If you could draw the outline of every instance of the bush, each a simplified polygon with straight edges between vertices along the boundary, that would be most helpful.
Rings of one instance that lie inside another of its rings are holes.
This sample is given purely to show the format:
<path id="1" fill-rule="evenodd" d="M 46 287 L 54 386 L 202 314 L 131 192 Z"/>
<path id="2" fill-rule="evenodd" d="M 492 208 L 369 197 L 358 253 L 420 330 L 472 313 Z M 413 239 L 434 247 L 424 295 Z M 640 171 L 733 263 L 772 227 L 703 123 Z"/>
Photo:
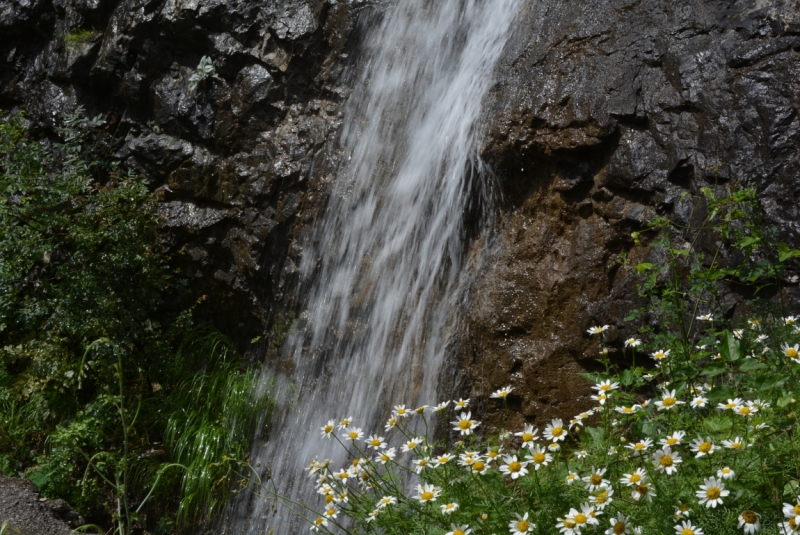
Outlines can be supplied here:
<path id="1" fill-rule="evenodd" d="M 608 325 L 588 329 L 597 341 L 604 372 L 585 376 L 594 383 L 596 406 L 566 422 L 554 419 L 541 430 L 527 423 L 525 427 L 479 437 L 480 422 L 472 418 L 468 399 L 412 410 L 398 404 L 381 432 L 364 431 L 351 421 L 330 421 L 321 429 L 323 440 L 337 440 L 351 457 L 343 467 L 315 458 L 308 471 L 316 479 L 320 505 L 306 505 L 300 512 L 317 532 L 466 535 L 471 534 L 677 533 L 681 535 L 752 533 L 800 533 L 800 459 L 793 431 L 798 418 L 795 387 L 800 371 L 800 320 L 782 310 L 780 302 L 754 301 L 752 317 L 726 318 L 727 289 L 732 283 L 752 294 L 780 285 L 786 262 L 800 253 L 783 244 L 771 242 L 759 221 L 753 189 L 731 190 L 720 196 L 706 188 L 697 202 L 708 205 L 708 216 L 699 228 L 680 228 L 662 217 L 634 239 L 650 238 L 655 255 L 664 258 L 663 265 L 641 264 L 635 267 L 644 277 L 640 290 L 651 304 L 628 317 L 647 320 L 638 334 L 624 341 L 625 359 L 610 359 L 611 351 L 603 342 Z M 452 425 L 451 440 L 436 442 L 421 432 L 434 417 Z M 504 403 L 512 388 L 508 386 L 490 396 Z"/>

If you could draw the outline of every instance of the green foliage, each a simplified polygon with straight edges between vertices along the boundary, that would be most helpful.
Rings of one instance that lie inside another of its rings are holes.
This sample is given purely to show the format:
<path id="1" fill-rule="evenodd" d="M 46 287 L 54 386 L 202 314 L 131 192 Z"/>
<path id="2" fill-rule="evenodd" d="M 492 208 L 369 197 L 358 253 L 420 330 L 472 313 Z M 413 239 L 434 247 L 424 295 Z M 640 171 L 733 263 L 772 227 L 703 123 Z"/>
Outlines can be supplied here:
<path id="1" fill-rule="evenodd" d="M 87 42 L 97 36 L 99 32 L 94 30 L 84 29 L 80 29 L 67 33 L 64 37 L 64 41 L 67 46 L 76 46 Z"/>
<path id="2" fill-rule="evenodd" d="M 184 285 L 169 266 L 169 256 L 159 251 L 156 233 L 156 198 L 149 192 L 145 178 L 121 172 L 114 162 L 105 161 L 95 133 L 102 119 L 86 120 L 81 109 L 64 116 L 60 143 L 53 145 L 30 138 L 21 115 L 0 120 L 0 373 L 0 469 L 9 474 L 26 474 L 48 498 L 65 498 L 81 512 L 103 503 L 121 535 L 139 527 L 153 526 L 164 515 L 163 527 L 170 524 L 169 516 L 178 511 L 177 530 L 208 520 L 221 508 L 234 482 L 230 467 L 245 460 L 252 438 L 263 428 L 271 406 L 270 390 L 264 387 L 253 397 L 259 371 L 247 370 L 227 339 L 214 332 L 192 330 L 191 311 L 178 308 Z"/>
<path id="3" fill-rule="evenodd" d="M 322 436 L 339 441 L 349 458 L 341 467 L 316 458 L 308 468 L 317 481 L 320 504 L 293 504 L 270 492 L 305 518 L 317 532 L 453 535 L 488 534 L 678 533 L 684 535 L 741 533 L 745 523 L 766 533 L 794 533 L 800 510 L 800 454 L 794 433 L 797 423 L 796 386 L 800 377 L 800 320 L 784 312 L 778 303 L 754 300 L 751 318 L 726 319 L 722 305 L 727 284 L 736 284 L 758 295 L 769 287 L 778 287 L 787 262 L 796 256 L 786 245 L 773 243 L 761 224 L 753 189 L 731 190 L 719 198 L 706 188 L 700 200 L 708 209 L 700 227 L 684 229 L 661 217 L 654 222 L 655 238 L 638 232 L 634 237 L 641 244 L 646 236 L 664 261 L 635 267 L 643 279 L 640 289 L 649 304 L 629 316 L 647 319 L 640 334 L 625 341 L 626 363 L 612 362 L 603 338 L 606 327 L 593 327 L 588 332 L 599 340 L 604 373 L 584 374 L 593 384 L 595 406 L 567 423 L 553 419 L 544 430 L 526 427 L 478 437 L 473 431 L 480 425 L 464 407 L 444 417 L 445 406 L 393 413 L 383 433 L 358 430 L 349 422 L 324 426 Z M 435 442 L 425 433 L 434 417 L 460 434 L 455 441 Z M 511 386 L 491 395 L 505 402 Z"/>

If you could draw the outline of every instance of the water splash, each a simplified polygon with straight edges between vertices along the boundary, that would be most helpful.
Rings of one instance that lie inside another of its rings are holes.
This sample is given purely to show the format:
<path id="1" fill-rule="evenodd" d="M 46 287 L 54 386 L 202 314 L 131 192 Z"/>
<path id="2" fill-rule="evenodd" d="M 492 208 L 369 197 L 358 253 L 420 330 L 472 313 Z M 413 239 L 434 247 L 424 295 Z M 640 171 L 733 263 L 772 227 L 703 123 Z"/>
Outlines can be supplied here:
<path id="1" fill-rule="evenodd" d="M 451 330 L 466 246 L 465 212 L 486 193 L 477 152 L 481 104 L 492 83 L 494 69 L 523 0 L 400 0 L 386 7 L 368 35 L 355 88 L 346 108 L 340 144 L 349 158 L 339 171 L 325 214 L 317 224 L 300 266 L 302 275 L 315 281 L 307 290 L 301 328 L 286 341 L 284 356 L 292 362 L 289 380 L 299 389 L 295 405 L 275 424 L 270 440 L 255 452 L 254 461 L 268 467 L 278 492 L 297 500 L 313 496 L 310 483 L 300 474 L 313 457 L 338 459 L 337 445 L 319 440 L 319 428 L 330 418 L 356 417 L 355 425 L 369 432 L 380 429 L 390 402 L 416 404 L 434 402 L 447 339 Z M 247 533 L 264 533 L 264 523 L 280 534 L 308 529 L 294 524 L 291 513 L 280 508 L 275 516 L 258 500 L 247 513 Z"/>

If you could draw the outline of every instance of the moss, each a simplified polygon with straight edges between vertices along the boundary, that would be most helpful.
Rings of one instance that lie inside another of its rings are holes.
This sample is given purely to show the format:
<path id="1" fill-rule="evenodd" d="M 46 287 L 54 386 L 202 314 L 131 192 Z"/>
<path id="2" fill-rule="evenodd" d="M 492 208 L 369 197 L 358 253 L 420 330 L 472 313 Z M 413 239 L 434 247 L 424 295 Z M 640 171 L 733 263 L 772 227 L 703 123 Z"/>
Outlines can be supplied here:
<path id="1" fill-rule="evenodd" d="M 73 47 L 85 43 L 89 41 L 99 34 L 99 32 L 95 30 L 83 29 L 79 29 L 68 33 L 64 37 L 64 41 L 67 46 Z"/>

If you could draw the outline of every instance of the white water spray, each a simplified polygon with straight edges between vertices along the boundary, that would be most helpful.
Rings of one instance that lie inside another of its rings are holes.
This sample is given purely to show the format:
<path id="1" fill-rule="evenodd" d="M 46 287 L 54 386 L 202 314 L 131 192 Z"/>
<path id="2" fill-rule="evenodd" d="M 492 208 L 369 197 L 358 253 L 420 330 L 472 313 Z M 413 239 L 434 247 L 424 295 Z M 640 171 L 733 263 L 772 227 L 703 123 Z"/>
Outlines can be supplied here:
<path id="1" fill-rule="evenodd" d="M 292 360 L 288 380 L 299 389 L 294 405 L 276 417 L 269 440 L 255 451 L 253 462 L 268 467 L 277 491 L 282 495 L 319 506 L 304 470 L 313 457 L 341 460 L 342 451 L 334 441 L 321 441 L 319 430 L 328 419 L 351 416 L 366 433 L 382 430 L 390 403 L 420 404 L 434 402 L 447 339 L 451 330 L 465 252 L 464 214 L 483 188 L 477 152 L 481 104 L 493 81 L 493 71 L 523 0 L 399 0 L 387 6 L 381 20 L 370 29 L 354 91 L 346 106 L 341 145 L 349 159 L 338 174 L 326 212 L 315 228 L 312 243 L 303 255 L 302 276 L 315 278 L 307 293 L 301 325 L 285 344 L 284 358 Z M 285 508 L 273 515 L 267 502 L 255 500 L 246 515 L 247 534 L 265 533 L 265 525 L 277 534 L 306 531 Z"/>

